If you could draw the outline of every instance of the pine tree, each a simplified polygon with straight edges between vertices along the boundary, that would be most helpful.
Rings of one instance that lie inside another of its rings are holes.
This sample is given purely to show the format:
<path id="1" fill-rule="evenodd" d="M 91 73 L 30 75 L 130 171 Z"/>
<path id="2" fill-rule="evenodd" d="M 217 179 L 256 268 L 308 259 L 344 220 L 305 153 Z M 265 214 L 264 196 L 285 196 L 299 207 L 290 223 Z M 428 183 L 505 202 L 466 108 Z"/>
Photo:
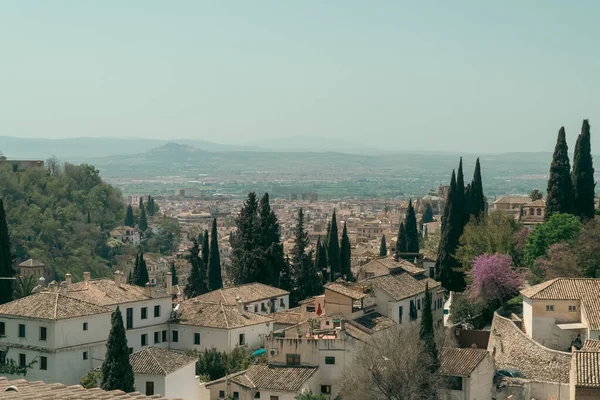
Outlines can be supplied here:
<path id="1" fill-rule="evenodd" d="M 383 235 L 381 239 L 379 253 L 380 257 L 384 257 L 387 256 L 387 248 L 385 235 Z"/>
<path id="2" fill-rule="evenodd" d="M 140 216 L 139 220 L 138 225 L 139 230 L 143 233 L 144 232 L 148 229 L 147 217 L 145 207 L 140 197 Z"/>
<path id="3" fill-rule="evenodd" d="M 477 157 L 470 193 L 469 210 L 470 214 L 474 216 L 478 222 L 485 214 L 485 199 L 483 191 L 481 171 L 480 161 Z"/>
<path id="4" fill-rule="evenodd" d="M 432 222 L 434 222 L 433 214 L 433 210 L 431 205 L 430 203 L 426 203 L 425 209 L 422 218 L 421 223 L 424 224 Z"/>
<path id="5" fill-rule="evenodd" d="M 102 364 L 102 377 L 101 388 L 108 391 L 113 390 L 120 390 L 129 393 L 134 391 L 134 375 L 132 367 L 129 361 L 129 349 L 127 345 L 127 341 L 125 329 L 121 313 L 118 306 L 111 316 L 112 325 L 106 346 L 107 346 L 106 356 Z"/>
<path id="6" fill-rule="evenodd" d="M 258 209 L 258 204 L 255 192 L 250 192 L 236 219 L 237 231 L 233 238 L 232 247 L 231 265 L 228 271 L 228 276 L 233 282 L 236 285 L 253 282 L 256 282 L 259 275 L 262 263 L 263 253 L 260 247 L 260 230 L 257 213 Z"/>
<path id="7" fill-rule="evenodd" d="M 416 215 L 415 210 L 412 204 L 412 200 L 409 200 L 409 204 L 405 220 L 405 227 L 406 249 L 407 253 L 419 253 L 419 234 L 416 219 Z"/>
<path id="8" fill-rule="evenodd" d="M 455 196 L 457 191 L 455 171 L 453 171 L 451 179 L 450 186 L 442 219 L 441 235 L 436 264 L 436 279 L 441 281 L 443 287 L 447 290 L 462 292 L 466 286 L 464 274 L 460 269 L 461 266 L 455 257 L 455 253 L 463 227 L 462 222 L 464 218 L 464 209 L 455 203 Z"/>
<path id="9" fill-rule="evenodd" d="M 133 278 L 133 284 L 138 286 L 143 287 L 149 282 L 149 276 L 146 263 L 144 257 L 143 251 L 142 250 L 136 258 L 136 265 L 134 269 Z"/>
<path id="10" fill-rule="evenodd" d="M 428 283 L 426 283 L 425 292 L 425 297 L 423 303 L 423 308 L 420 325 L 420 339 L 422 340 L 424 347 L 424 370 L 431 374 L 435 374 L 439 369 L 440 365 L 435 338 L 432 309 L 432 298 L 429 290 Z M 425 387 L 422 393 L 422 398 L 427 399 L 431 398 L 435 399 L 436 397 L 429 394 L 437 392 L 431 388 Z"/>
<path id="11" fill-rule="evenodd" d="M 135 225 L 135 221 L 131 205 L 130 205 L 127 207 L 125 220 L 124 222 L 125 226 L 134 227 Z"/>
<path id="12" fill-rule="evenodd" d="M 201 242 L 202 255 L 202 260 L 205 265 L 208 265 L 209 261 L 210 249 L 210 245 L 209 234 L 208 230 L 205 230 L 201 241 L 199 239 L 199 245 Z"/>
<path id="13" fill-rule="evenodd" d="M 315 256 L 315 262 L 318 270 L 321 272 L 322 279 L 325 283 L 330 280 L 329 272 L 327 264 L 327 251 L 324 244 L 321 240 L 320 234 L 317 240 Z"/>
<path id="14" fill-rule="evenodd" d="M 188 259 L 191 265 L 191 272 L 186 286 L 184 290 L 184 294 L 187 299 L 192 298 L 208 292 L 208 289 L 206 281 L 206 267 L 200 255 L 200 248 L 198 242 L 194 240 Z"/>
<path id="15" fill-rule="evenodd" d="M 341 266 L 342 276 L 348 281 L 353 281 L 354 279 L 351 269 L 351 246 L 347 231 L 346 223 L 344 223 L 341 241 L 340 251 L 341 257 Z"/>
<path id="16" fill-rule="evenodd" d="M 10 278 L 14 277 L 15 273 L 12 267 L 12 260 L 10 238 L 3 200 L 0 198 L 0 277 L 5 278 Z M 13 280 L 9 279 L 0 279 L 0 304 L 4 304 L 13 300 Z"/>
<path id="17" fill-rule="evenodd" d="M 174 286 L 178 285 L 178 278 L 175 263 L 174 261 L 171 261 L 170 266 L 171 278 L 171 282 L 172 286 Z"/>
<path id="18" fill-rule="evenodd" d="M 275 286 L 279 285 L 279 278 L 281 270 L 285 261 L 283 251 L 280 234 L 280 226 L 275 212 L 271 209 L 269 199 L 269 194 L 265 192 L 259 203 L 258 214 L 260 245 L 263 255 L 259 274 L 256 281 L 269 285 Z"/>
<path id="19" fill-rule="evenodd" d="M 336 214 L 334 209 L 330 223 L 329 235 L 327 239 L 328 247 L 328 263 L 331 273 L 331 280 L 334 281 L 342 274 L 341 267 L 341 258 Z"/>
<path id="20" fill-rule="evenodd" d="M 397 239 L 396 244 L 395 255 L 395 259 L 397 262 L 400 258 L 400 254 L 402 253 L 406 253 L 407 251 L 407 244 L 405 227 L 404 222 L 400 222 Z"/>
<path id="21" fill-rule="evenodd" d="M 222 280 L 220 258 L 218 243 L 217 224 L 216 218 L 214 217 L 211 232 L 210 249 L 208 267 L 208 288 L 210 291 L 219 289 L 223 287 Z"/>
<path id="22" fill-rule="evenodd" d="M 296 304 L 300 301 L 312 296 L 318 295 L 323 292 L 323 287 L 322 282 L 316 267 L 312 260 L 312 252 L 306 255 L 306 250 L 310 243 L 308 235 L 304 228 L 304 216 L 302 208 L 299 209 L 295 230 L 295 243 L 291 253 L 292 257 L 291 264 L 291 280 L 292 284 L 291 299 L 292 304 Z"/>
<path id="23" fill-rule="evenodd" d="M 546 221 L 552 215 L 556 213 L 573 213 L 573 183 L 570 172 L 570 164 L 568 156 L 568 147 L 566 141 L 566 134 L 563 126 L 561 128 L 558 135 L 556 146 L 554 152 L 550 170 L 547 188 L 546 209 L 545 217 Z"/>
<path id="24" fill-rule="evenodd" d="M 591 138 L 589 121 L 587 119 L 583 121 L 581 133 L 578 137 L 576 144 L 574 155 L 572 178 L 574 189 L 574 210 L 576 214 L 583 221 L 594 219 L 595 211 L 594 203 L 595 193 L 594 171 L 591 150 Z"/>

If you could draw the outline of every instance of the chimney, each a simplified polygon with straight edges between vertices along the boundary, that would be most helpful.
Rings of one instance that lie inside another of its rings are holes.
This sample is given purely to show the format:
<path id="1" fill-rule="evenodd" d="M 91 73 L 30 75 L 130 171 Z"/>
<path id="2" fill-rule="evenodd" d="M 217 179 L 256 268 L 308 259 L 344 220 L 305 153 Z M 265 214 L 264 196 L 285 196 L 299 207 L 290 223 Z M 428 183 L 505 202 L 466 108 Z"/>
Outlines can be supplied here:
<path id="1" fill-rule="evenodd" d="M 59 289 L 59 293 L 66 295 L 67 293 L 67 283 L 65 282 L 61 282 L 60 285 Z"/>
<path id="2" fill-rule="evenodd" d="M 151 297 L 151 287 L 149 282 L 148 282 L 145 284 L 144 293 L 147 297 Z"/>
<path id="3" fill-rule="evenodd" d="M 166 285 L 167 290 L 167 294 L 170 295 L 172 294 L 172 275 L 170 271 L 166 273 L 167 277 L 166 279 L 167 281 Z"/>
<path id="4" fill-rule="evenodd" d="M 65 275 L 65 279 L 66 283 L 68 286 L 72 284 L 72 277 L 70 273 L 68 273 Z"/>
<path id="5" fill-rule="evenodd" d="M 84 281 L 87 282 L 90 280 L 90 272 L 85 272 L 83 273 Z"/>
<path id="6" fill-rule="evenodd" d="M 240 298 L 238 296 L 237 301 L 237 307 L 240 312 L 244 312 L 245 311 L 244 304 Z"/>
<path id="7" fill-rule="evenodd" d="M 56 282 L 54 281 L 52 281 L 48 286 L 49 291 L 51 292 L 55 292 L 56 290 Z"/>
<path id="8" fill-rule="evenodd" d="M 114 272 L 114 277 L 115 285 L 118 287 L 122 286 L 121 285 L 121 272 L 117 270 L 117 271 Z"/>

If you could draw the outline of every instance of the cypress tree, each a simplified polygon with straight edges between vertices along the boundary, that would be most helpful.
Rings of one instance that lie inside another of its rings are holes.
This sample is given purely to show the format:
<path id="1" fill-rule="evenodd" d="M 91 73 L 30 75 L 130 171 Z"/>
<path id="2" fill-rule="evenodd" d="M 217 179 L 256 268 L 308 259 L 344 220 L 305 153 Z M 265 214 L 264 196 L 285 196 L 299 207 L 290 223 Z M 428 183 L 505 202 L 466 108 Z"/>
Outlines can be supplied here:
<path id="1" fill-rule="evenodd" d="M 327 264 L 327 252 L 324 244 L 321 240 L 320 234 L 317 240 L 315 257 L 315 261 L 317 268 L 321 273 L 322 279 L 325 282 L 330 280 L 329 272 Z"/>
<path id="2" fill-rule="evenodd" d="M 464 218 L 465 224 L 469 222 L 472 214 L 473 212 L 473 208 L 472 201 L 473 203 L 472 195 L 473 197 L 472 189 L 472 185 L 471 183 L 466 185 L 465 190 L 465 197 Z"/>
<path id="3" fill-rule="evenodd" d="M 591 138 L 589 121 L 586 118 L 583 122 L 581 133 L 578 137 L 576 144 L 574 155 L 572 178 L 574 189 L 574 210 L 583 222 L 584 221 L 593 219 L 595 214 L 594 200 L 595 196 L 594 170 L 591 152 Z"/>
<path id="4" fill-rule="evenodd" d="M 463 213 L 464 209 L 458 206 L 454 199 L 457 191 L 456 176 L 453 170 L 451 179 L 450 186 L 442 220 L 440 243 L 438 249 L 438 254 L 435 267 L 436 271 L 436 279 L 440 281 L 445 289 L 459 292 L 463 291 L 466 285 L 464 274 L 460 269 L 460 265 L 454 256 L 459 243 L 459 239 L 463 228 L 462 223 L 464 217 Z"/>
<path id="5" fill-rule="evenodd" d="M 457 209 L 462 213 L 461 218 L 461 224 L 459 234 L 459 238 L 462 233 L 464 225 L 468 222 L 469 217 L 466 214 L 467 208 L 467 204 L 465 194 L 465 189 L 462 157 L 460 157 L 459 166 L 457 171 L 456 180 L 456 189 L 454 199 L 455 204 Z"/>
<path id="6" fill-rule="evenodd" d="M 128 283 L 133 284 L 131 285 L 136 285 L 139 280 L 140 274 L 140 264 L 139 266 L 140 260 L 139 261 L 140 256 L 139 253 L 136 253 L 136 257 L 135 259 L 133 271 L 130 270 L 130 274 L 128 278 Z"/>
<path id="7" fill-rule="evenodd" d="M 191 265 L 191 270 L 186 287 L 185 286 L 184 293 L 186 298 L 192 298 L 208 292 L 208 288 L 206 282 L 206 268 L 200 255 L 200 248 L 198 242 L 194 240 L 188 259 Z"/>
<path id="8" fill-rule="evenodd" d="M 545 217 L 546 221 L 552 215 L 556 213 L 573 213 L 573 184 L 570 173 L 570 164 L 568 156 L 568 147 L 566 141 L 566 135 L 564 127 L 560 128 L 551 164 L 547 188 L 546 209 Z"/>
<path id="9" fill-rule="evenodd" d="M 380 257 L 384 257 L 387 256 L 387 248 L 385 235 L 383 235 L 381 239 L 379 253 Z"/>
<path id="10" fill-rule="evenodd" d="M 341 258 L 336 214 L 334 209 L 332 216 L 330 224 L 329 236 L 327 241 L 328 243 L 328 263 L 330 268 L 331 274 L 331 280 L 334 281 L 342 274 L 341 267 Z"/>
<path id="11" fill-rule="evenodd" d="M 147 212 L 149 216 L 153 216 L 155 212 L 154 202 L 154 198 L 152 198 L 149 194 L 147 202 Z"/>
<path id="12" fill-rule="evenodd" d="M 480 161 L 477 157 L 470 193 L 470 214 L 474 216 L 476 220 L 481 221 L 481 217 L 485 215 L 485 199 L 483 191 L 481 171 Z"/>
<path id="13" fill-rule="evenodd" d="M 133 284 L 133 274 L 131 269 L 130 269 L 128 274 L 127 283 L 129 284 Z"/>
<path id="14" fill-rule="evenodd" d="M 138 225 L 139 229 L 142 233 L 146 231 L 148 227 L 147 221 L 147 217 L 145 207 L 140 197 L 140 216 Z"/>
<path id="15" fill-rule="evenodd" d="M 197 241 L 198 241 L 200 246 L 203 246 L 204 242 L 204 233 L 201 229 L 197 236 Z M 230 233 L 231 235 L 231 232 Z"/>
<path id="16" fill-rule="evenodd" d="M 107 349 L 105 358 L 102 365 L 102 377 L 101 388 L 108 391 L 113 390 L 120 390 L 129 393 L 134 391 L 134 373 L 129 361 L 129 352 L 125 329 L 119 307 L 112 313 L 111 320 L 112 324 L 107 343 Z"/>
<path id="17" fill-rule="evenodd" d="M 406 253 L 407 251 L 407 244 L 405 227 L 404 222 L 400 222 L 398 234 L 396 244 L 395 256 L 395 260 L 398 261 L 400 258 L 400 254 L 402 253 Z"/>
<path id="18" fill-rule="evenodd" d="M 433 214 L 433 210 L 431 205 L 430 203 L 426 203 L 425 209 L 422 218 L 421 223 L 424 224 L 432 222 L 434 222 Z"/>
<path id="19" fill-rule="evenodd" d="M 237 285 L 252 282 L 256 282 L 259 275 L 262 263 L 263 253 L 260 247 L 260 237 L 259 233 L 260 229 L 257 216 L 258 204 L 255 192 L 250 192 L 236 219 L 237 233 L 233 236 L 232 249 L 232 262 L 227 276 Z"/>
<path id="20" fill-rule="evenodd" d="M 170 266 L 171 278 L 171 282 L 172 286 L 174 286 L 178 285 L 178 278 L 176 269 L 174 261 L 171 261 Z"/>
<path id="21" fill-rule="evenodd" d="M 348 281 L 353 281 L 353 276 L 351 268 L 351 246 L 347 231 L 346 223 L 344 222 L 343 230 L 342 234 L 340 250 L 341 258 L 341 266 L 342 276 Z"/>
<path id="22" fill-rule="evenodd" d="M 14 278 L 15 272 L 12 267 L 12 260 L 10 238 L 3 200 L 0 198 L 0 277 L 5 278 Z M 0 279 L 0 304 L 4 304 L 13 300 L 13 280 L 9 279 Z"/>
<path id="23" fill-rule="evenodd" d="M 412 204 L 412 200 L 413 199 L 409 200 L 409 204 L 405 221 L 405 227 L 406 249 L 407 253 L 419 253 L 419 236 L 417 224 L 416 219 L 416 215 L 415 210 Z"/>
<path id="24" fill-rule="evenodd" d="M 281 243 L 279 223 L 275 212 L 271 209 L 269 199 L 269 194 L 265 193 L 259 202 L 258 212 L 260 247 L 263 254 L 259 275 L 257 281 L 269 285 L 277 286 L 279 283 L 280 272 L 283 267 L 284 259 L 283 248 Z"/>
<path id="25" fill-rule="evenodd" d="M 133 277 L 134 279 L 133 284 L 138 286 L 143 287 L 149 282 L 149 276 L 146 263 L 144 257 L 143 251 L 141 251 L 136 259 L 136 265 L 134 271 Z"/>
<path id="26" fill-rule="evenodd" d="M 222 281 L 221 270 L 220 257 L 218 245 L 217 222 L 215 217 L 213 221 L 211 233 L 210 247 L 210 251 L 208 267 L 208 288 L 210 291 L 219 289 L 223 287 Z"/>
<path id="27" fill-rule="evenodd" d="M 432 309 L 432 301 L 431 294 L 429 290 L 428 283 L 426 283 L 425 296 L 423 303 L 423 308 L 420 325 L 420 339 L 422 340 L 424 347 L 424 370 L 431 374 L 435 374 L 439 369 L 440 365 L 435 338 Z M 425 387 L 421 397 L 426 399 L 431 398 L 438 398 L 430 393 L 435 393 L 434 388 Z"/>
<path id="28" fill-rule="evenodd" d="M 292 281 L 291 301 L 294 305 L 300 301 L 309 297 L 321 294 L 323 290 L 322 282 L 316 267 L 312 260 L 312 252 L 306 255 L 306 250 L 310 243 L 308 234 L 304 229 L 304 217 L 302 208 L 299 209 L 295 230 L 295 243 L 291 253 L 292 257 L 291 271 Z"/>
<path id="29" fill-rule="evenodd" d="M 124 222 L 125 226 L 134 227 L 135 225 L 135 221 L 131 205 L 130 205 L 127 207 L 125 220 Z"/>
<path id="30" fill-rule="evenodd" d="M 279 283 L 279 288 L 291 292 L 292 290 L 292 281 L 291 262 L 287 254 L 284 259 L 284 263 L 280 272 Z"/>
<path id="31" fill-rule="evenodd" d="M 331 228 L 331 221 L 328 221 L 327 225 L 325 238 L 323 242 L 325 246 L 326 249 L 329 249 L 329 240 Z"/>
<path id="32" fill-rule="evenodd" d="M 199 241 L 199 245 L 201 242 L 202 256 L 202 260 L 205 265 L 208 265 L 209 261 L 210 249 L 210 245 L 209 234 L 208 230 L 205 230 L 201 241 Z"/>

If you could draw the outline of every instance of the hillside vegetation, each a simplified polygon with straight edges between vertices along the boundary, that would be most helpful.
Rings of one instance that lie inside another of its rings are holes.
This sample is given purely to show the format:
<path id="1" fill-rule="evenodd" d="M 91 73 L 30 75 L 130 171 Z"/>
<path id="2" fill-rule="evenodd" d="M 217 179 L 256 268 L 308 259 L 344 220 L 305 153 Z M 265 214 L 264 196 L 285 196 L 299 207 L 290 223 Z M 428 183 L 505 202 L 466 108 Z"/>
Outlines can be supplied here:
<path id="1" fill-rule="evenodd" d="M 14 257 L 16 265 L 30 258 L 38 259 L 45 263 L 53 278 L 64 278 L 65 273 L 71 273 L 74 279 L 81 279 L 84 271 L 90 271 L 93 276 L 108 276 L 113 260 L 112 248 L 107 245 L 110 229 L 122 223 L 124 216 L 124 209 L 120 192 L 102 181 L 96 168 L 90 165 L 84 164 L 78 166 L 65 164 L 64 168 L 34 169 L 15 171 L 8 165 L 0 165 L 0 195 L 4 201 Z"/>

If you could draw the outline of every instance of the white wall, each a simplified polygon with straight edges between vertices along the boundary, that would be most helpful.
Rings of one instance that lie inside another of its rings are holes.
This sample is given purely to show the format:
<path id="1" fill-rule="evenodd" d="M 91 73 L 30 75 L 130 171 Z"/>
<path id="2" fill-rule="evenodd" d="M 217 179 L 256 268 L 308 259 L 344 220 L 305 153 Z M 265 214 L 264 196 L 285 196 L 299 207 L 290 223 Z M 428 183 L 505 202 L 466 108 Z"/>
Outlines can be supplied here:
<path id="1" fill-rule="evenodd" d="M 168 329 L 168 323 L 172 309 L 172 302 L 170 297 L 166 297 L 121 304 L 119 306 L 126 327 L 127 309 L 133 308 L 133 329 L 126 329 L 128 347 L 133 347 L 133 353 L 149 346 L 168 347 L 169 336 Z M 160 317 L 154 317 L 154 305 L 160 305 Z M 161 343 L 154 343 L 154 332 L 160 332 Z M 146 346 L 141 346 L 141 335 L 146 334 L 148 339 Z M 141 319 L 142 307 L 147 307 L 147 319 Z M 162 331 L 167 330 L 167 342 L 162 343 Z"/>
<path id="2" fill-rule="evenodd" d="M 248 311 L 253 312 L 260 314 L 267 314 L 271 312 L 275 312 L 279 311 L 288 310 L 289 308 L 289 295 L 281 296 L 276 298 L 275 305 L 275 309 L 270 311 L 270 306 L 271 302 L 270 299 L 265 299 L 260 301 L 244 303 L 244 305 Z M 267 311 L 262 311 L 261 305 L 264 304 Z M 282 308 L 280 305 L 281 300 L 283 300 L 284 305 Z M 254 310 L 256 305 L 256 311 Z"/>
<path id="3" fill-rule="evenodd" d="M 523 297 L 523 322 L 525 326 L 526 333 L 531 339 L 532 335 L 533 314 L 532 307 L 532 300 L 524 296 Z"/>
<path id="4" fill-rule="evenodd" d="M 176 398 L 184 400 L 198 400 L 200 396 L 200 389 L 199 384 L 195 376 L 195 363 L 192 363 L 166 376 L 165 383 L 165 391 L 163 395 L 168 398 Z"/>
<path id="5" fill-rule="evenodd" d="M 492 394 L 493 380 L 495 371 L 492 358 L 489 354 L 476 368 L 471 374 L 470 378 L 467 380 L 469 397 L 470 400 L 486 400 L 492 398 Z"/>
<path id="6" fill-rule="evenodd" d="M 164 395 L 165 391 L 165 376 L 155 375 L 146 375 L 141 374 L 135 375 L 134 386 L 136 391 L 146 395 L 146 382 L 154 382 L 154 394 L 159 394 Z"/>
<path id="7" fill-rule="evenodd" d="M 108 338 L 111 327 L 111 313 L 95 315 L 62 320 L 56 321 L 53 340 L 54 348 L 58 348 L 67 347 L 90 343 L 105 342 Z M 87 330 L 82 329 L 85 322 L 87 325 Z"/>
<path id="8" fill-rule="evenodd" d="M 224 351 L 228 352 L 234 349 L 238 346 L 239 334 L 244 333 L 245 335 L 246 346 L 250 349 L 255 349 L 263 346 L 263 338 L 273 331 L 273 323 L 267 324 L 258 324 L 232 329 L 221 329 L 179 324 L 170 324 L 170 332 L 177 330 L 179 333 L 179 341 L 175 343 L 171 341 L 170 345 L 170 349 L 203 351 L 207 349 L 215 348 L 220 351 Z M 200 333 L 200 345 L 194 345 L 194 333 Z M 172 340 L 172 333 L 169 333 L 169 339 Z"/>

